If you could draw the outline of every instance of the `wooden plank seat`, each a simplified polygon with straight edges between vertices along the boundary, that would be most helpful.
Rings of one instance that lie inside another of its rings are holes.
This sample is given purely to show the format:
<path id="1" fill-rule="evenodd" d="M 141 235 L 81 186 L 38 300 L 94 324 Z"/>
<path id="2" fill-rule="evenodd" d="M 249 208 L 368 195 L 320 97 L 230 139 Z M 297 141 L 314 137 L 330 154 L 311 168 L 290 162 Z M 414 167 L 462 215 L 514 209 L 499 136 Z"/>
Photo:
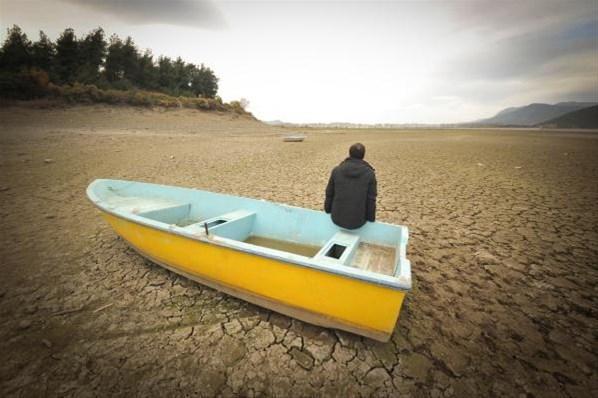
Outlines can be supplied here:
<path id="1" fill-rule="evenodd" d="M 350 265 L 367 271 L 374 272 L 386 275 L 394 275 L 397 267 L 396 254 L 396 248 L 361 242 L 358 246 Z"/>

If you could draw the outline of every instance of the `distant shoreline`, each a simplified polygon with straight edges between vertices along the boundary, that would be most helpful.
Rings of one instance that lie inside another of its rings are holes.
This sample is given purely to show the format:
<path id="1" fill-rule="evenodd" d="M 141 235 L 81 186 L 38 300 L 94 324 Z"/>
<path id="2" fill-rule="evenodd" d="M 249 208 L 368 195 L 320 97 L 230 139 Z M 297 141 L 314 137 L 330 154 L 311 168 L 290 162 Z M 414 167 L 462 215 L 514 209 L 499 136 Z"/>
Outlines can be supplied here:
<path id="1" fill-rule="evenodd" d="M 531 126 L 530 127 L 520 126 L 507 126 L 503 127 L 497 126 L 485 126 L 469 127 L 453 126 L 431 125 L 419 125 L 415 126 L 409 125 L 378 126 L 374 125 L 366 125 L 346 126 L 338 125 L 332 126 L 304 124 L 290 125 L 274 125 L 264 122 L 266 124 L 276 127 L 301 130 L 302 129 L 313 129 L 324 130 L 328 129 L 335 130 L 419 130 L 466 130 L 477 131 L 481 130 L 512 131 L 527 131 L 550 132 L 598 132 L 597 128 L 588 129 L 578 128 L 573 129 L 561 128 L 551 128 Z"/>
<path id="2" fill-rule="evenodd" d="M 323 127 L 312 125 L 289 126 L 271 125 L 254 117 L 251 113 L 238 113 L 229 109 L 208 110 L 199 108 L 180 106 L 139 105 L 126 103 L 82 102 L 65 101 L 64 99 L 48 97 L 34 100 L 12 100 L 0 99 L 0 110 L 5 111 L 10 108 L 34 111 L 43 111 L 50 112 L 60 110 L 74 110 L 78 108 L 87 109 L 96 108 L 101 111 L 108 111 L 112 109 L 122 111 L 129 109 L 133 111 L 147 111 L 147 117 L 151 117 L 151 113 L 160 114 L 166 114 L 181 111 L 187 111 L 191 112 L 198 111 L 197 115 L 218 115 L 244 119 L 285 133 L 296 132 L 306 133 L 310 132 L 327 133 L 339 133 L 344 131 L 359 132 L 423 132 L 461 131 L 465 132 L 488 131 L 520 132 L 555 133 L 581 133 L 598 134 L 598 129 L 574 129 L 530 127 L 498 127 L 494 126 L 480 127 L 428 126 L 395 126 L 391 127 L 371 126 L 367 127 L 363 126 L 331 126 Z"/>

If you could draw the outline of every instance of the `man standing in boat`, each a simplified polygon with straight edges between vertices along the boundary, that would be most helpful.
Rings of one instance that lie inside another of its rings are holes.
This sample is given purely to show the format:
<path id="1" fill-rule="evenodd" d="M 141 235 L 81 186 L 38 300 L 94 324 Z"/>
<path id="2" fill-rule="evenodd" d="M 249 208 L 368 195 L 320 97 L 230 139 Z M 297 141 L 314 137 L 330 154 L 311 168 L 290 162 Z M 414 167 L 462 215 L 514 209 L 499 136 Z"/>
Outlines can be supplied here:
<path id="1" fill-rule="evenodd" d="M 340 227 L 348 229 L 355 229 L 360 227 L 368 221 L 374 222 L 376 209 L 377 185 L 375 170 L 370 164 L 363 160 L 365 153 L 365 148 L 363 144 L 357 143 L 351 146 L 349 150 L 350 156 L 333 169 L 326 190 L 325 209 L 326 213 L 330 213 L 333 222 Z"/>

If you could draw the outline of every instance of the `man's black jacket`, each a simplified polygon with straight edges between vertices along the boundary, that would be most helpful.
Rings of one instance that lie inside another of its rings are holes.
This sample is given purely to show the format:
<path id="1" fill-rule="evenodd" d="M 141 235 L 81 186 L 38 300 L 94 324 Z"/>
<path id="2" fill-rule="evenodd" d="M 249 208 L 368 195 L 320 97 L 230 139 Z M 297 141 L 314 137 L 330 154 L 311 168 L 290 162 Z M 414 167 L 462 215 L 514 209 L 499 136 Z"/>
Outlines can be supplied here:
<path id="1" fill-rule="evenodd" d="M 336 225 L 348 229 L 355 229 L 360 227 L 367 221 L 375 221 L 377 186 L 374 168 L 365 161 L 354 158 L 347 158 L 333 169 L 326 190 L 325 209 L 326 213 L 331 213 L 332 220 Z"/>

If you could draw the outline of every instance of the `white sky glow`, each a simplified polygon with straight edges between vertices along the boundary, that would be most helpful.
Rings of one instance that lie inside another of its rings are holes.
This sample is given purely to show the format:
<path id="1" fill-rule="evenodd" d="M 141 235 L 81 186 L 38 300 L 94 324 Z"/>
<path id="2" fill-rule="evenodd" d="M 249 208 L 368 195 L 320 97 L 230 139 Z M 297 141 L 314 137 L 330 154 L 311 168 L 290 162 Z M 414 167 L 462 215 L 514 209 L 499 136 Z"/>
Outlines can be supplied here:
<path id="1" fill-rule="evenodd" d="M 250 101 L 249 110 L 262 120 L 281 120 L 290 122 L 419 123 L 445 123 L 469 121 L 491 116 L 503 108 L 537 102 L 598 101 L 598 2 L 581 0 L 562 1 L 542 0 L 495 1 L 303 2 L 211 2 L 187 0 L 131 0 L 127 2 L 90 0 L 0 0 L 0 38 L 4 40 L 6 29 L 16 23 L 35 41 L 41 29 L 54 40 L 65 27 L 73 27 L 79 36 L 100 25 L 109 35 L 132 36 L 140 49 L 150 48 L 155 55 L 181 56 L 185 61 L 209 65 L 220 79 L 220 95 L 227 101 L 244 97 Z"/>

